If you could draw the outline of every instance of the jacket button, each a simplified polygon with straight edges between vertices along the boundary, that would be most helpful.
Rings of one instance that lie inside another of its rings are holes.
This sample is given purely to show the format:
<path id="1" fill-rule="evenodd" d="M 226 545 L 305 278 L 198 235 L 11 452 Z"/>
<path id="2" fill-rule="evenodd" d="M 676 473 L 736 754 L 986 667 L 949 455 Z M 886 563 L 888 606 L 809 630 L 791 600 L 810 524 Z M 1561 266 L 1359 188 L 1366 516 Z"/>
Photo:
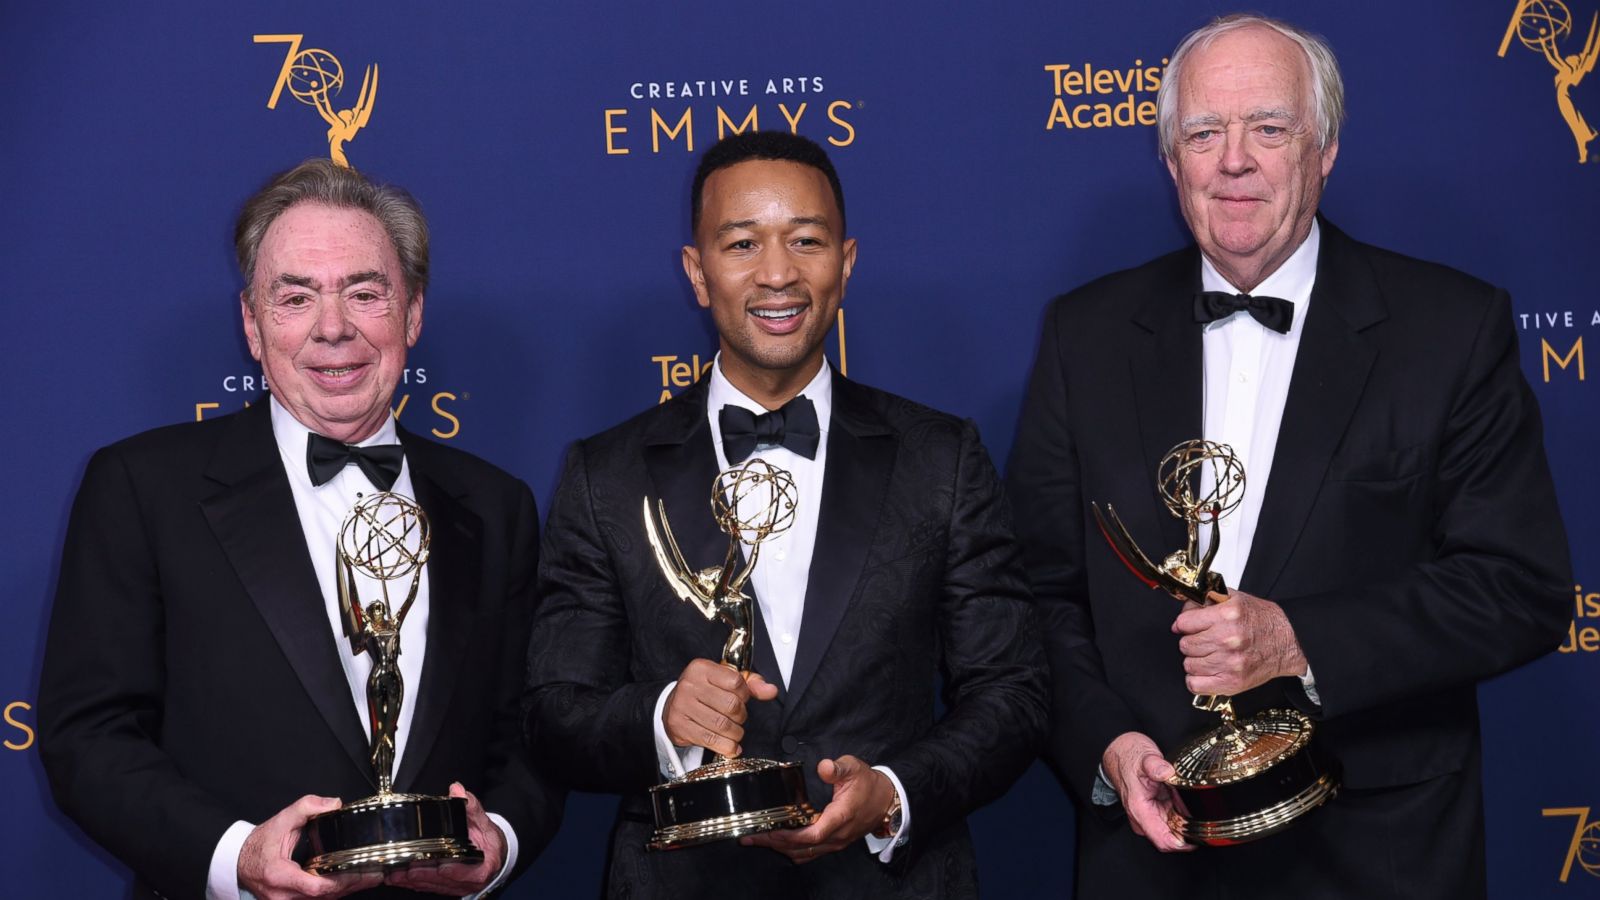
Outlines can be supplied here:
<path id="1" fill-rule="evenodd" d="M 782 751 L 787 754 L 793 754 L 798 750 L 800 743 L 793 735 L 784 735 L 780 744 Z"/>

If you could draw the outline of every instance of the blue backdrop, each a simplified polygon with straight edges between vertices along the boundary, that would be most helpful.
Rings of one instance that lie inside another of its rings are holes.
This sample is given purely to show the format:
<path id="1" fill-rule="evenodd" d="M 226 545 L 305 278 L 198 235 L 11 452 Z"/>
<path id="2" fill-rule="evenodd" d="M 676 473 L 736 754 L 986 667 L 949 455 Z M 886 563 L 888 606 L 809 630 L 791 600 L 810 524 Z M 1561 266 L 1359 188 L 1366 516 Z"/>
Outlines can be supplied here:
<path id="1" fill-rule="evenodd" d="M 370 77 L 368 116 L 341 148 L 354 166 L 413 190 L 434 224 L 434 269 L 424 336 L 396 401 L 401 422 L 497 461 L 549 498 L 563 447 L 683 387 L 715 346 L 678 268 L 693 159 L 724 127 L 796 128 L 834 151 L 861 254 L 844 312 L 848 375 L 977 420 L 997 461 L 1006 458 L 1042 307 L 1051 295 L 1178 246 L 1186 239 L 1149 123 L 1164 55 L 1182 34 L 1229 7 L 1213 2 L 870 4 L 823 1 L 795 7 L 722 3 L 314 3 L 0 4 L 5 73 L 0 99 L 1 422 L 11 430 L 0 487 L 0 796 L 0 896 L 113 896 L 128 874 L 53 809 L 33 745 L 39 660 L 70 498 L 92 449 L 148 427 L 232 411 L 257 396 L 260 376 L 241 339 L 229 229 L 240 202 L 271 173 L 331 150 L 323 115 L 356 108 Z M 1323 209 L 1355 237 L 1467 270 L 1513 291 L 1525 369 L 1537 393 L 1577 563 L 1572 630 L 1562 651 L 1483 687 L 1490 877 L 1495 897 L 1600 896 L 1600 734 L 1585 698 L 1600 671 L 1596 390 L 1584 367 L 1600 336 L 1600 165 L 1581 163 L 1542 42 L 1562 55 L 1582 53 L 1599 0 L 1474 0 L 1456 3 L 1263 0 L 1254 5 L 1325 33 L 1343 61 L 1351 115 Z M 1071 888 L 1071 812 L 1065 794 L 1040 766 L 973 820 L 987 894 L 1006 898 L 1064 897 Z M 614 799 L 576 795 L 557 841 L 508 897 L 596 895 Z M 1566 89 L 1575 112 L 1600 123 L 1600 75 Z M 312 85 L 311 61 L 343 80 Z"/>

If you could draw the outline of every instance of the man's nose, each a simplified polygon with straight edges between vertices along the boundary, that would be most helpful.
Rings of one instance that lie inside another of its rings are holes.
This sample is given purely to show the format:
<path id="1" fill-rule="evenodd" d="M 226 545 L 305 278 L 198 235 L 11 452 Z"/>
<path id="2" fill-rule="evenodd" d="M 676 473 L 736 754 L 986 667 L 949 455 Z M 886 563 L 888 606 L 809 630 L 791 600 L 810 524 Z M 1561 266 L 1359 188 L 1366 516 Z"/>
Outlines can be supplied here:
<path id="1" fill-rule="evenodd" d="M 1224 130 L 1222 152 L 1219 163 L 1223 171 L 1232 175 L 1244 174 L 1254 169 L 1254 163 L 1247 140 L 1246 130 L 1240 125 Z"/>
<path id="2" fill-rule="evenodd" d="M 759 259 L 755 274 L 757 283 L 761 286 L 773 290 L 781 290 L 795 283 L 798 279 L 798 268 L 793 255 L 787 247 L 781 243 L 764 249 Z"/>
<path id="3" fill-rule="evenodd" d="M 335 342 L 349 337 L 353 329 L 352 322 L 347 312 L 343 298 L 338 296 L 323 296 L 318 299 L 316 327 L 316 335 L 319 339 L 330 342 Z"/>

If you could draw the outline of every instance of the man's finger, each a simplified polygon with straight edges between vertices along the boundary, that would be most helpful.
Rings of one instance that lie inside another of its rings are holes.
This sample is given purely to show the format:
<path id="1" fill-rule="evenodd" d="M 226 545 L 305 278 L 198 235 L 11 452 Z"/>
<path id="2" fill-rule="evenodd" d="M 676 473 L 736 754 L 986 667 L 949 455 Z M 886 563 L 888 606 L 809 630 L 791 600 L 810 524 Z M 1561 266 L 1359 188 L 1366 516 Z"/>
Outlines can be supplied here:
<path id="1" fill-rule="evenodd" d="M 1164 784 L 1168 783 L 1175 774 L 1175 770 L 1171 763 L 1160 756 L 1155 754 L 1148 754 L 1140 760 L 1140 771 L 1147 779 Z"/>
<path id="2" fill-rule="evenodd" d="M 827 784 L 834 785 L 858 776 L 863 766 L 862 761 L 853 756 L 843 755 L 836 760 L 830 759 L 823 759 L 818 766 L 818 777 Z"/>
<path id="3" fill-rule="evenodd" d="M 1202 608 L 1194 610 L 1183 612 L 1174 620 L 1172 627 L 1173 633 L 1188 635 L 1200 633 L 1215 625 L 1214 614 L 1210 608 Z"/>
<path id="4" fill-rule="evenodd" d="M 745 681 L 751 695 L 756 699 L 765 701 L 774 699 L 778 693 L 778 688 L 765 680 L 760 674 L 752 672 L 746 677 Z"/>
<path id="5" fill-rule="evenodd" d="M 747 719 L 746 705 L 748 698 L 728 692 L 717 691 L 699 699 L 702 705 L 706 708 L 735 722 L 742 723 Z"/>
<path id="6" fill-rule="evenodd" d="M 696 724 L 690 724 L 689 729 L 689 739 L 692 744 L 700 746 L 720 755 L 731 758 L 739 756 L 743 748 L 735 741 Z"/>
<path id="7" fill-rule="evenodd" d="M 450 785 L 449 796 L 464 799 L 469 820 L 481 824 L 485 824 L 489 822 L 487 814 L 478 798 L 464 787 L 460 782 L 454 782 Z"/>
<path id="8" fill-rule="evenodd" d="M 1134 830 L 1147 839 L 1156 849 L 1166 852 L 1175 851 L 1187 846 L 1173 834 L 1168 823 L 1167 808 L 1163 804 L 1145 801 L 1130 805 L 1128 809 L 1130 824 L 1134 826 Z"/>
<path id="9" fill-rule="evenodd" d="M 847 844 L 842 842 L 828 841 L 817 843 L 798 843 L 794 841 L 795 831 L 774 831 L 747 836 L 740 838 L 740 845 L 765 848 L 781 853 L 797 864 L 803 864 L 844 848 Z"/>
<path id="10" fill-rule="evenodd" d="M 743 725 L 718 712 L 703 707 L 689 714 L 690 721 L 706 731 L 724 738 L 732 742 L 741 741 L 745 733 Z"/>
<path id="11" fill-rule="evenodd" d="M 743 676 L 738 670 L 728 665 L 718 663 L 708 667 L 705 676 L 705 682 L 729 693 L 738 694 L 747 692 Z"/>
<path id="12" fill-rule="evenodd" d="M 334 894 L 340 896 L 377 887 L 383 884 L 384 878 L 383 872 L 377 872 L 351 873 L 333 876 L 329 876 L 326 880 L 331 880 L 337 883 Z"/>
<path id="13" fill-rule="evenodd" d="M 338 798 L 307 794 L 302 797 L 273 817 L 282 824 L 291 824 L 297 827 L 316 815 L 338 809 L 342 804 Z"/>
<path id="14" fill-rule="evenodd" d="M 846 845 L 835 842 L 829 842 L 797 851 L 788 855 L 797 864 L 803 864 L 811 862 L 842 849 Z"/>
<path id="15" fill-rule="evenodd" d="M 700 706 L 713 710 L 719 714 L 732 716 L 744 707 L 745 697 L 731 691 L 710 685 L 694 685 L 684 699 L 686 708 Z"/>
<path id="16" fill-rule="evenodd" d="M 1178 645 L 1180 652 L 1189 658 L 1200 658 L 1213 654 L 1218 648 L 1218 642 L 1214 635 L 1209 630 L 1204 633 L 1186 635 L 1179 640 Z"/>

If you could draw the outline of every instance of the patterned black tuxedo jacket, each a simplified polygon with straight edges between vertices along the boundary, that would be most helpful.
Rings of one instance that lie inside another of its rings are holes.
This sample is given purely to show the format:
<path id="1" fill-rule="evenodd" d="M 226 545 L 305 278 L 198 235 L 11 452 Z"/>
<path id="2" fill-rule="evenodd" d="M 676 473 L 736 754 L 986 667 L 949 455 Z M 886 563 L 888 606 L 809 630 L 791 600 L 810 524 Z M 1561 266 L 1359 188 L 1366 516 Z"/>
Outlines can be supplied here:
<path id="1" fill-rule="evenodd" d="M 682 395 L 571 449 L 547 525 L 539 576 L 542 601 L 531 639 L 526 725 L 536 757 L 580 790 L 622 793 L 607 887 L 612 897 L 967 897 L 976 893 L 974 859 L 963 816 L 1005 791 L 1036 754 L 1046 723 L 1047 672 L 1007 508 L 994 470 L 971 424 L 836 376 L 817 538 L 791 681 L 782 683 L 764 624 L 755 628 L 754 666 L 782 691 L 774 702 L 752 702 L 744 747 L 747 756 L 802 762 L 812 802 L 820 808 L 831 795 L 814 771 L 820 759 L 849 754 L 893 768 L 905 788 L 912 811 L 912 839 L 885 865 L 859 845 L 799 867 L 772 851 L 726 843 L 664 853 L 644 851 L 652 827 L 647 789 L 660 781 L 651 720 L 660 692 L 696 657 L 717 659 L 728 631 L 677 600 L 659 570 L 644 535 L 640 501 L 661 499 L 686 559 L 694 568 L 722 562 L 728 542 L 711 520 L 708 503 L 716 465 L 703 381 Z M 945 712 L 935 705 L 941 685 Z"/>

